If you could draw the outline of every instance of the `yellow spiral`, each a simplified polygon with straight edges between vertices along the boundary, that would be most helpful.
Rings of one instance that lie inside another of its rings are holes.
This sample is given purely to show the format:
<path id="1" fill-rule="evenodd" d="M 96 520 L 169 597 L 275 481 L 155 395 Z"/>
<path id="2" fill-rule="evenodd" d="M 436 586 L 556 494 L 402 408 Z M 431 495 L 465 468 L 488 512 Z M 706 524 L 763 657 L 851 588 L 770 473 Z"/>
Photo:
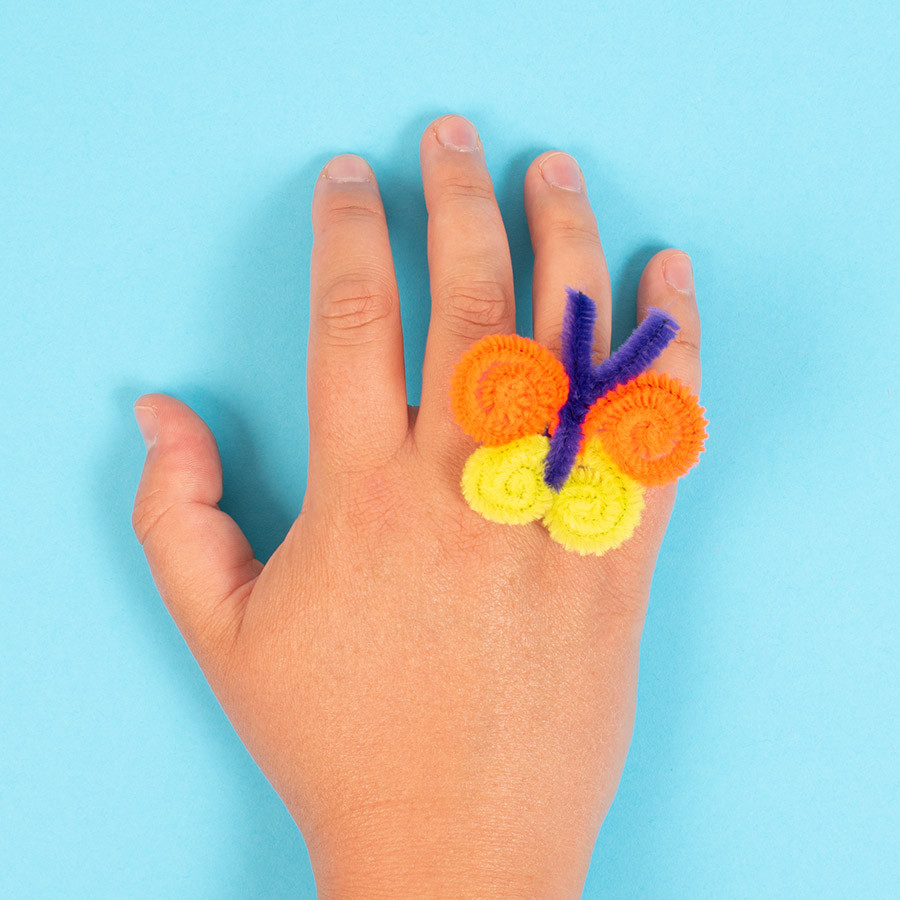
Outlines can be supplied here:
<path id="1" fill-rule="evenodd" d="M 630 537 L 639 523 L 644 506 L 643 489 L 641 485 L 618 468 L 603 448 L 601 441 L 595 438 L 586 441 L 584 448 L 564 486 L 554 498 L 543 520 L 552 538 L 568 549 L 583 554 L 600 555 L 617 547 Z"/>
<path id="2" fill-rule="evenodd" d="M 553 499 L 552 492 L 543 479 L 544 463 L 549 447 L 548 437 L 541 435 L 530 435 L 498 447 L 481 447 L 470 456 L 463 469 L 461 484 L 464 497 L 472 509 L 491 521 L 507 524 L 524 524 L 540 518 L 550 506 Z"/>

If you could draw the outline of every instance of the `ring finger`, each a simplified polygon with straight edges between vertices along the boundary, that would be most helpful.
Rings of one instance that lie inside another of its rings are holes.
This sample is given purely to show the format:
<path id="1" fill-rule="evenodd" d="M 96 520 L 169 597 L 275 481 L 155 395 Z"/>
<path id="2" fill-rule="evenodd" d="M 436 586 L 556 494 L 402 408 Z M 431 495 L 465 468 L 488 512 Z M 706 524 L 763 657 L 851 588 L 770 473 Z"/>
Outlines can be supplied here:
<path id="1" fill-rule="evenodd" d="M 565 289 L 567 285 L 583 291 L 597 303 L 594 349 L 596 363 L 609 356 L 611 324 L 611 296 L 609 276 L 595 218 L 587 196 L 584 177 L 574 159 L 568 153 L 553 151 L 537 157 L 526 173 L 524 187 L 525 208 L 535 257 L 533 280 L 533 327 L 535 339 L 559 354 L 561 329 L 565 305 Z"/>

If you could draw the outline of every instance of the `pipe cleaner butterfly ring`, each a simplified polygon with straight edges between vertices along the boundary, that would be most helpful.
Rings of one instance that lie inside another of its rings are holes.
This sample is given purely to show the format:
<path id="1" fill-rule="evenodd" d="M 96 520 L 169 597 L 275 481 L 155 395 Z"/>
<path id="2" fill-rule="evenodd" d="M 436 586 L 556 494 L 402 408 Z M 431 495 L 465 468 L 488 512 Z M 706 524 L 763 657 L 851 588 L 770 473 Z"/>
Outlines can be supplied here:
<path id="1" fill-rule="evenodd" d="M 483 444 L 466 460 L 461 479 L 462 492 L 469 506 L 488 520 L 508 524 L 523 524 L 541 519 L 553 539 L 578 553 L 600 555 L 628 540 L 638 525 L 644 506 L 644 487 L 674 482 L 696 464 L 705 444 L 707 420 L 696 396 L 677 378 L 646 370 L 677 333 L 678 325 L 669 314 L 654 308 L 623 345 L 605 361 L 594 366 L 591 357 L 596 306 L 583 292 L 568 288 L 560 361 L 543 345 L 518 335 L 489 335 L 472 345 L 459 361 L 451 379 L 450 400 L 455 419 L 465 432 Z"/>

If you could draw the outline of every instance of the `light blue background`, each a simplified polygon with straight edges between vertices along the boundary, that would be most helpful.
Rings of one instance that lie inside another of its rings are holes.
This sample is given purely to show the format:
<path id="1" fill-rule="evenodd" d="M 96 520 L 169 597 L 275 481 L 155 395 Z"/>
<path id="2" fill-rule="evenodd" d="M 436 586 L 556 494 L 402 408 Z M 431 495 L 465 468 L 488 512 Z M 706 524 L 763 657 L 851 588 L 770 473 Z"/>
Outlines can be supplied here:
<path id="1" fill-rule="evenodd" d="M 411 391 L 416 400 L 427 319 L 424 205 L 418 163 L 418 136 L 433 118 L 451 110 L 468 115 L 480 129 L 512 244 L 522 327 L 527 329 L 531 258 L 521 193 L 526 166 L 542 150 L 566 148 L 581 161 L 599 219 L 614 285 L 617 340 L 631 330 L 637 277 L 654 250 L 679 245 L 693 256 L 704 326 L 704 401 L 712 424 L 707 454 L 682 488 L 656 574 L 644 641 L 635 737 L 619 792 L 596 846 L 586 898 L 887 898 L 900 896 L 898 724 L 898 306 L 900 36 L 894 4 L 501 2 L 53 3 L 3 3 L 0 24 L 0 288 L 2 406 L 0 555 L 0 896 L 15 898 L 289 898 L 315 896 L 305 845 L 287 813 L 234 734 L 154 590 L 128 517 L 144 454 L 130 406 L 141 392 L 163 389 L 191 403 L 218 435 L 225 466 L 226 502 L 264 559 L 277 545 L 303 500 L 307 438 L 304 386 L 311 192 L 318 169 L 336 152 L 360 152 L 373 164 L 384 192 L 401 289 Z"/>

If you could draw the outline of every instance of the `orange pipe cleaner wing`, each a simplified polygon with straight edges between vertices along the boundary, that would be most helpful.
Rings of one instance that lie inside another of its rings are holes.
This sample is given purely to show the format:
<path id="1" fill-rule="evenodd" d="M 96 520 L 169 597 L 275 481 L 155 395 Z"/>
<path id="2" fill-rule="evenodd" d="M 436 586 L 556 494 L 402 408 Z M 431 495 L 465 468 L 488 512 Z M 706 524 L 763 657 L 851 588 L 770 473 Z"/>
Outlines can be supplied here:
<path id="1" fill-rule="evenodd" d="M 454 371 L 451 382 L 451 405 L 456 420 L 469 435 L 489 446 L 498 446 L 528 435 L 543 433 L 548 426 L 554 426 L 568 393 L 569 381 L 563 366 L 545 346 L 519 335 L 495 334 L 479 340 L 464 354 Z"/>

